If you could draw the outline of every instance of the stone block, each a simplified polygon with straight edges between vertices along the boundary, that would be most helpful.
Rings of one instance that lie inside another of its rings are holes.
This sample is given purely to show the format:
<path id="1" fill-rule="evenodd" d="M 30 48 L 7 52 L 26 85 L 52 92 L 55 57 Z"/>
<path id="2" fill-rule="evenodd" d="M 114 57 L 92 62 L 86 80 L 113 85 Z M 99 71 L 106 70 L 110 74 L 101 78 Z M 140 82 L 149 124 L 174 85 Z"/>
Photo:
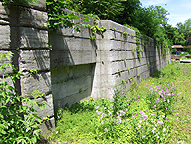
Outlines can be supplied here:
<path id="1" fill-rule="evenodd" d="M 116 29 L 116 31 L 120 32 L 121 31 L 125 31 L 129 34 L 131 35 L 131 34 L 135 35 L 135 31 L 130 29 L 131 28 L 128 28 L 124 26 L 110 20 L 101 20 L 99 24 L 101 25 L 99 26 L 102 26 L 108 29 L 110 29 L 114 30 L 115 27 Z"/>
<path id="2" fill-rule="evenodd" d="M 70 107 L 71 105 L 84 100 L 85 99 L 89 98 L 91 95 L 91 91 L 90 89 L 86 89 L 79 93 L 79 91 L 76 93 L 70 95 L 66 97 L 64 97 L 60 99 L 54 99 L 54 107 L 55 111 L 58 111 L 58 109 L 63 108 L 64 108 L 65 104 L 66 104 L 68 103 Z"/>
<path id="3" fill-rule="evenodd" d="M 47 12 L 45 12 L 37 10 L 32 9 L 28 9 L 24 8 L 26 9 L 20 9 L 19 25 L 22 26 L 29 26 L 41 29 L 48 29 L 47 27 L 47 23 L 48 17 Z"/>
<path id="4" fill-rule="evenodd" d="M 46 11 L 46 0 L 37 0 L 39 1 L 30 3 L 30 5 L 34 8 L 39 10 Z"/>
<path id="5" fill-rule="evenodd" d="M 51 57 L 50 55 L 51 63 L 51 67 L 57 67 L 73 65 L 86 64 L 91 63 L 95 63 L 96 61 L 96 55 L 95 51 L 89 50 L 73 50 L 69 51 L 61 50 L 52 50 L 50 53 Z"/>
<path id="6" fill-rule="evenodd" d="M 96 46 L 94 42 L 93 43 L 90 39 L 80 38 L 72 37 L 68 37 L 60 35 L 51 35 L 50 38 L 50 44 L 52 45 L 52 49 L 55 50 L 90 50 L 94 51 L 96 50 Z"/>
<path id="7" fill-rule="evenodd" d="M 35 69 L 39 71 L 50 70 L 50 54 L 49 50 L 21 50 L 20 55 L 20 61 L 19 65 L 20 71 L 28 71 L 32 69 Z"/>
<path id="8" fill-rule="evenodd" d="M 9 18 L 10 11 L 7 7 L 2 5 L 2 2 L 0 2 L 0 19 L 5 20 L 8 22 Z"/>
<path id="9" fill-rule="evenodd" d="M 26 76 L 22 77 L 21 78 L 21 87 L 22 95 L 25 96 L 29 96 L 36 90 L 41 91 L 39 92 L 47 94 L 51 92 L 51 83 L 50 72 L 43 72 L 36 74 L 30 74 L 26 72 L 27 73 L 22 73 Z"/>
<path id="10" fill-rule="evenodd" d="M 10 26 L 8 25 L 0 25 L 0 32 L 1 30 L 0 37 L 0 49 L 9 49 L 10 47 L 11 40 L 10 39 Z"/>
<path id="11" fill-rule="evenodd" d="M 36 28 L 24 27 L 20 27 L 19 29 L 21 34 L 20 37 L 20 48 L 48 48 L 48 31 L 44 30 L 34 29 Z"/>

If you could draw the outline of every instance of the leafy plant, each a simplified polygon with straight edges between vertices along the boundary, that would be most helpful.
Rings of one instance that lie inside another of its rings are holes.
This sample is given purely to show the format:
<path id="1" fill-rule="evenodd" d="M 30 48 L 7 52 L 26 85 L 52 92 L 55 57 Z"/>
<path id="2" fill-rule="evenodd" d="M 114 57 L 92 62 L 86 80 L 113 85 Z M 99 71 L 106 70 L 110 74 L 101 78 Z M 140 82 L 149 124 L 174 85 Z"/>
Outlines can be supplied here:
<path id="1" fill-rule="evenodd" d="M 36 69 L 32 69 L 28 72 L 30 72 L 30 74 L 37 74 L 37 70 Z"/>
<path id="2" fill-rule="evenodd" d="M 46 108 L 47 103 L 43 102 L 44 103 L 40 103 L 30 99 L 29 97 L 21 96 L 17 95 L 17 90 L 6 81 L 7 79 L 11 79 L 13 84 L 15 84 L 16 78 L 19 79 L 24 75 L 20 73 L 12 64 L 8 63 L 4 63 L 4 59 L 8 59 L 10 61 L 13 54 L 13 53 L 9 52 L 9 53 L 0 55 L 0 60 L 2 60 L 2 65 L 0 65 L 0 69 L 3 71 L 3 75 L 2 80 L 0 83 L 0 99 L 2 103 L 0 106 L 0 143 L 36 143 L 38 138 L 40 138 L 41 134 L 41 129 L 38 127 L 42 124 L 43 120 L 38 116 L 37 111 L 34 106 L 37 105 L 40 109 L 41 110 L 42 110 L 44 106 Z M 32 95 L 35 99 L 39 97 L 43 97 L 45 95 L 38 92 L 36 90 Z M 10 67 L 15 72 L 12 74 L 6 74 L 5 76 L 5 72 L 8 67 Z"/>
<path id="3" fill-rule="evenodd" d="M 79 93 L 83 92 L 82 91 L 82 87 L 80 90 L 79 88 Z"/>

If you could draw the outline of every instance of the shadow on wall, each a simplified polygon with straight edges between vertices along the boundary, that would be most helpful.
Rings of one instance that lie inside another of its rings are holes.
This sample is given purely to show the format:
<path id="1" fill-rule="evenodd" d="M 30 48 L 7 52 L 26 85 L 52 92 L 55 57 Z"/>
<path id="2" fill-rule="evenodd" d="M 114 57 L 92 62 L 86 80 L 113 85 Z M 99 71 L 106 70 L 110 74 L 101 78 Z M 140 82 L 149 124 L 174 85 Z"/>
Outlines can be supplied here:
<path id="1" fill-rule="evenodd" d="M 52 49 L 50 53 L 51 61 L 51 77 L 52 89 L 54 108 L 55 112 L 57 112 L 59 108 L 63 108 L 67 104 L 71 105 L 82 100 L 86 99 L 91 96 L 92 89 L 95 70 L 95 59 L 93 62 L 91 57 L 95 57 L 96 53 L 95 49 L 95 43 L 92 43 L 89 39 L 82 37 L 77 37 L 73 36 L 72 31 L 65 29 L 61 29 L 63 30 L 58 31 L 56 35 L 49 35 L 49 41 L 52 46 Z"/>

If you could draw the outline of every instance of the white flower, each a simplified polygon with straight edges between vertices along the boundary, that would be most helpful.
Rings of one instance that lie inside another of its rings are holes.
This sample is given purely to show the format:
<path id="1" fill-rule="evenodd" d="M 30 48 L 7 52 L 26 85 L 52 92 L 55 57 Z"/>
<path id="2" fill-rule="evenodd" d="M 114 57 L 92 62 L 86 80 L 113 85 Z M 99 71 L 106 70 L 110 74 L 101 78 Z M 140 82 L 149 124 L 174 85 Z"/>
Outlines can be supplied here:
<path id="1" fill-rule="evenodd" d="M 166 128 L 163 128 L 163 132 L 167 131 L 166 130 Z"/>

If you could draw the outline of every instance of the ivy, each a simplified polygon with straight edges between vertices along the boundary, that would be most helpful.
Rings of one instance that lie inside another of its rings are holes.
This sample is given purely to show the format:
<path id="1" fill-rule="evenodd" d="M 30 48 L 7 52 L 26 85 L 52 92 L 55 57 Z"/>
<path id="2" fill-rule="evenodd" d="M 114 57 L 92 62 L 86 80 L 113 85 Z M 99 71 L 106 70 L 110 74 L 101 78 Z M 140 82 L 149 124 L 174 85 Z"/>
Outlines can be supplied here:
<path id="1" fill-rule="evenodd" d="M 3 5 L 12 6 L 26 6 L 30 7 L 29 3 L 37 2 L 39 0 L 1 0 Z"/>
<path id="2" fill-rule="evenodd" d="M 84 27 L 88 25 L 83 24 L 82 21 L 85 22 L 89 21 L 90 15 L 83 15 L 83 17 L 79 16 L 72 12 L 70 13 L 66 12 L 67 6 L 69 2 L 69 0 L 64 1 L 62 0 L 56 0 L 58 1 L 52 0 L 47 0 L 47 4 L 48 20 L 47 24 L 49 29 L 52 34 L 55 34 L 58 28 L 70 28 L 71 30 L 75 30 L 80 31 L 79 28 L 79 27 L 83 26 Z M 73 22 L 76 21 L 78 22 Z"/>

